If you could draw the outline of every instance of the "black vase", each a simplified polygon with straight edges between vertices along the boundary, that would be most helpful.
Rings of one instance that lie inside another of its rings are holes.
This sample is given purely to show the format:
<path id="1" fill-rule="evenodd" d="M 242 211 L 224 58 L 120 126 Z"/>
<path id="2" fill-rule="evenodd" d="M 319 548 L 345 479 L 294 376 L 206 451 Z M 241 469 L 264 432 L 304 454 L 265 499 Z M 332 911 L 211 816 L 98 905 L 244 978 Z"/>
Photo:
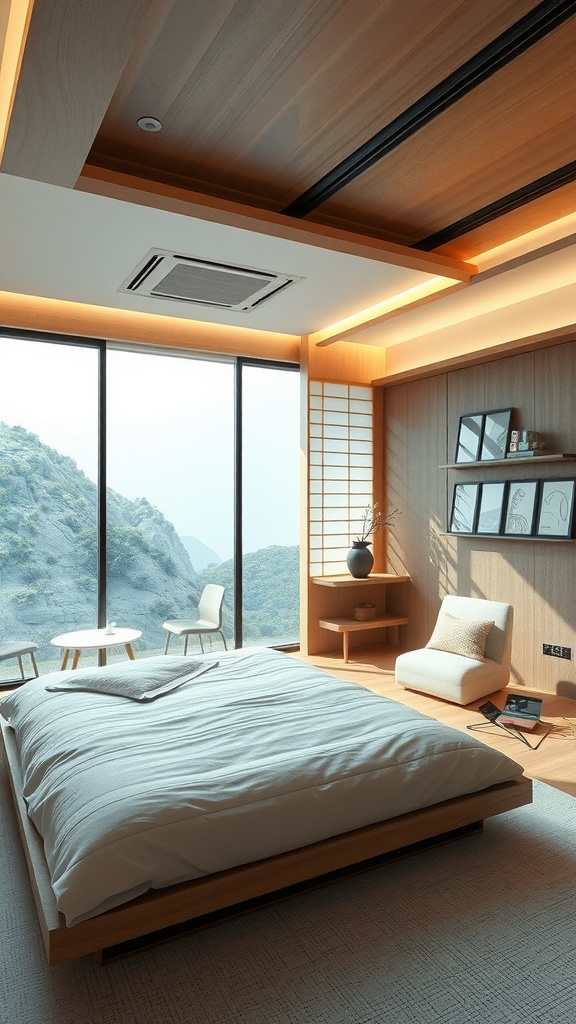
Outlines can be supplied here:
<path id="1" fill-rule="evenodd" d="M 373 567 L 374 561 L 373 555 L 369 548 L 370 541 L 354 541 L 346 559 L 348 570 L 353 577 L 361 579 L 367 577 Z"/>

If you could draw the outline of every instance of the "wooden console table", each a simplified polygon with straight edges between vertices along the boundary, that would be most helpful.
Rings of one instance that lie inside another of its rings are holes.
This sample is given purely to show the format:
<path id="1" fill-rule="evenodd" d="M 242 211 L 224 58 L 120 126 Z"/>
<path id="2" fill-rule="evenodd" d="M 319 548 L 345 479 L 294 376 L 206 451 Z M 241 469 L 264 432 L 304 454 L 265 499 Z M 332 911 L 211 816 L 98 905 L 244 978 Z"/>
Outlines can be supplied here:
<path id="1" fill-rule="evenodd" d="M 328 617 L 319 619 L 319 626 L 324 629 L 343 634 L 343 659 L 346 664 L 349 658 L 349 634 L 353 632 L 380 628 L 397 627 L 408 622 L 408 618 L 402 616 L 385 613 L 378 613 L 374 619 L 358 620 L 352 616 L 342 616 Z M 405 582 L 410 580 L 409 575 L 399 575 L 384 573 L 371 573 L 367 578 L 360 579 L 347 575 L 316 577 L 311 578 L 313 583 L 320 586 L 333 588 L 372 587 Z"/>

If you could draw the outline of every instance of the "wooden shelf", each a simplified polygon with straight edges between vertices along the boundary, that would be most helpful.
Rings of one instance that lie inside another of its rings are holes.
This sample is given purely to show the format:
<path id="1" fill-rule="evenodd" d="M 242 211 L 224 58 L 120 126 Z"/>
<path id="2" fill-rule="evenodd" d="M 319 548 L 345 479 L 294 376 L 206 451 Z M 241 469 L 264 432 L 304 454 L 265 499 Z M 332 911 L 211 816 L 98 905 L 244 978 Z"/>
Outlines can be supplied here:
<path id="1" fill-rule="evenodd" d="M 333 619 L 320 620 L 319 624 L 323 628 L 337 632 L 348 632 L 367 629 L 382 628 L 406 624 L 409 620 L 405 617 L 384 614 L 374 619 L 368 620 L 358 620 L 352 617 L 347 616 Z"/>
<path id="2" fill-rule="evenodd" d="M 576 454 L 572 453 L 556 453 L 537 456 L 518 457 L 500 460 L 486 460 L 473 462 L 457 463 L 441 465 L 439 468 L 444 469 L 457 469 L 485 468 L 497 466 L 511 466 L 517 464 L 538 464 L 544 462 L 555 462 L 576 460 Z"/>
<path id="3" fill-rule="evenodd" d="M 396 627 L 405 624 L 409 621 L 406 617 L 381 611 L 374 619 L 360 620 L 348 615 L 328 615 L 319 619 L 318 623 L 321 628 L 343 634 L 343 660 L 347 664 L 349 652 L 349 633 L 363 630 L 384 629 L 388 627 Z M 336 589 L 384 587 L 390 584 L 396 584 L 410 581 L 410 576 L 406 574 L 381 573 L 375 572 L 364 578 L 353 577 L 348 574 L 316 577 L 312 577 L 312 582 L 322 587 Z M 326 606 L 327 604 L 340 605 L 340 611 L 344 600 L 336 601 L 336 594 L 331 600 L 327 594 L 322 602 L 323 610 L 331 611 Z"/>
<path id="4" fill-rule="evenodd" d="M 330 576 L 312 577 L 312 583 L 326 587 L 339 588 L 357 586 L 391 584 L 395 583 L 406 582 L 410 580 L 410 575 L 400 575 L 385 573 L 371 573 L 368 577 L 362 578 L 356 578 L 347 574 Z"/>
<path id="5" fill-rule="evenodd" d="M 542 541 L 546 543 L 574 543 L 576 538 L 570 537 L 549 537 L 531 534 L 486 534 L 451 531 L 446 531 L 439 536 L 489 540 L 516 541 Z"/>
<path id="6" fill-rule="evenodd" d="M 349 648 L 349 633 L 362 630 L 381 628 L 394 627 L 408 623 L 408 618 L 394 615 L 383 614 L 372 620 L 359 620 L 349 616 L 319 620 L 319 624 L 322 628 L 343 634 L 343 659 L 346 664 L 348 662 Z"/>

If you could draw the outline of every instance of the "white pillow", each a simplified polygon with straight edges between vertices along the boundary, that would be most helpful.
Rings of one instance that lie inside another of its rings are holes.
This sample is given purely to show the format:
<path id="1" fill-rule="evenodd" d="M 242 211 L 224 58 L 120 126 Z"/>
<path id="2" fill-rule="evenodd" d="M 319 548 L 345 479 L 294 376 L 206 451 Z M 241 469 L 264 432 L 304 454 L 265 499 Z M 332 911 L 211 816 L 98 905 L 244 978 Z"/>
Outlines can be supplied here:
<path id="1" fill-rule="evenodd" d="M 165 657 L 161 656 L 134 660 L 125 664 L 55 673 L 45 677 L 44 681 L 51 680 L 45 688 L 49 692 L 71 691 L 75 692 L 84 691 L 122 697 L 141 702 L 149 702 L 167 693 L 216 666 L 218 661 L 194 661 L 187 657 Z"/>
<path id="2" fill-rule="evenodd" d="M 483 660 L 486 640 L 494 622 L 459 619 L 444 611 L 439 618 L 432 635 L 425 647 L 443 651 L 478 660 Z"/>

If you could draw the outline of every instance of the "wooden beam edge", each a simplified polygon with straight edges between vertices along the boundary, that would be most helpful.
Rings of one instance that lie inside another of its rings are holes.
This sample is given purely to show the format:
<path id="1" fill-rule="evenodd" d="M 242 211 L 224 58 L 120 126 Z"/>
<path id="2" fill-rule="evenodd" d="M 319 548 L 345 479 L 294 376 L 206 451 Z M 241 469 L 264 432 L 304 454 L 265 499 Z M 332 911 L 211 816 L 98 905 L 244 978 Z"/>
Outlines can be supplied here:
<path id="1" fill-rule="evenodd" d="M 423 379 L 449 371 L 468 367 L 503 358 L 565 343 L 576 341 L 576 323 L 565 327 L 514 340 L 481 350 L 477 349 L 472 352 L 451 357 L 421 366 L 414 367 L 372 380 L 372 387 L 390 387 L 400 383 Z"/>
<path id="2" fill-rule="evenodd" d="M 474 265 L 442 255 L 420 252 L 409 247 L 315 223 L 302 223 L 290 217 L 263 209 L 257 209 L 184 189 L 93 166 L 86 164 L 75 186 L 76 190 L 192 217 L 202 220 L 285 239 L 307 245 L 452 279 L 459 282 L 469 282 L 476 272 Z"/>

